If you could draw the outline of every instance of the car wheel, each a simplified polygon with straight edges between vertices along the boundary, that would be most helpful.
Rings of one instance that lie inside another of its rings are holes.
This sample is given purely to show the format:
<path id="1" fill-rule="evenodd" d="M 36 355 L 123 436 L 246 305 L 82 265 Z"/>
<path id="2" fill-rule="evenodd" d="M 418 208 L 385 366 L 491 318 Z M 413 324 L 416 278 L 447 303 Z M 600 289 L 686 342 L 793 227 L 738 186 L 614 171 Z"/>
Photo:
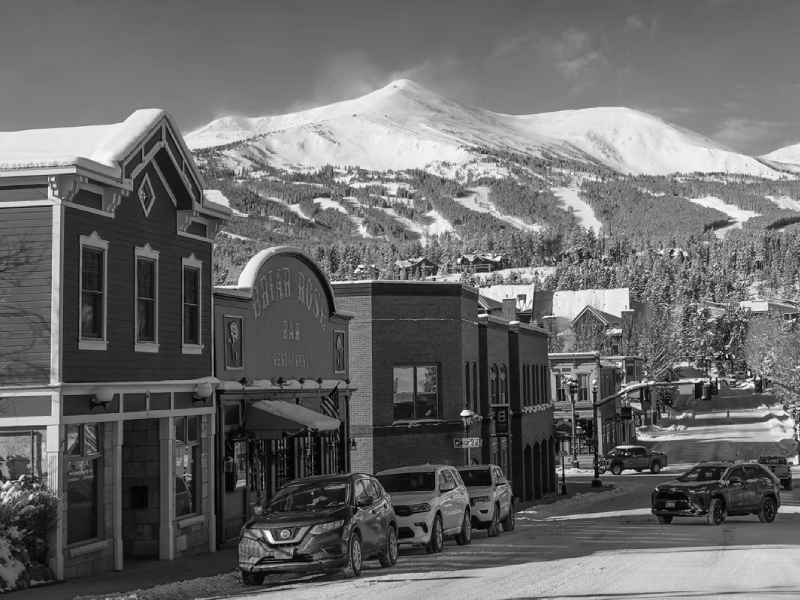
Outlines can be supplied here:
<path id="1" fill-rule="evenodd" d="M 495 505 L 493 511 L 492 518 L 488 530 L 488 537 L 495 537 L 499 536 L 500 532 L 499 519 L 499 506 Z"/>
<path id="2" fill-rule="evenodd" d="M 611 473 L 614 475 L 619 475 L 622 473 L 623 469 L 621 464 L 618 463 L 611 466 Z"/>
<path id="3" fill-rule="evenodd" d="M 760 511 L 758 513 L 759 520 L 763 523 L 771 523 L 774 521 L 777 514 L 777 506 L 775 500 L 769 496 L 763 499 Z"/>
<path id="4" fill-rule="evenodd" d="M 385 551 L 379 556 L 379 560 L 381 567 L 386 568 L 394 566 L 396 564 L 398 556 L 398 549 L 397 534 L 394 527 L 390 526 L 387 532 L 387 542 Z"/>
<path id="5" fill-rule="evenodd" d="M 465 509 L 460 533 L 456 537 L 456 541 L 458 545 L 470 545 L 472 538 L 471 518 L 469 510 Z"/>
<path id="6" fill-rule="evenodd" d="M 670 524 L 673 520 L 673 516 L 669 515 L 658 515 L 657 518 L 659 523 L 662 524 Z"/>
<path id="7" fill-rule="evenodd" d="M 504 531 L 509 532 L 514 530 L 515 526 L 515 513 L 514 502 L 510 502 L 509 513 L 502 523 Z"/>
<path id="8" fill-rule="evenodd" d="M 660 462 L 654 462 L 651 467 L 650 469 L 652 474 L 657 474 L 661 471 L 661 466 Z"/>
<path id="9" fill-rule="evenodd" d="M 257 573 L 249 572 L 242 571 L 242 580 L 245 586 L 258 586 L 262 585 L 265 579 L 265 574 L 261 573 Z"/>
<path id="10" fill-rule="evenodd" d="M 441 553 L 443 548 L 443 533 L 441 516 L 437 514 L 434 519 L 430 540 L 426 547 L 426 551 L 430 554 Z"/>
<path id="11" fill-rule="evenodd" d="M 721 524 L 726 519 L 726 511 L 722 501 L 718 498 L 713 498 L 709 504 L 709 507 L 707 515 L 707 522 L 711 525 L 716 526 Z"/>
<path id="12" fill-rule="evenodd" d="M 341 569 L 342 575 L 346 578 L 358 577 L 361 573 L 363 562 L 362 548 L 360 536 L 354 532 L 351 536 L 348 548 L 348 562 L 346 566 Z"/>

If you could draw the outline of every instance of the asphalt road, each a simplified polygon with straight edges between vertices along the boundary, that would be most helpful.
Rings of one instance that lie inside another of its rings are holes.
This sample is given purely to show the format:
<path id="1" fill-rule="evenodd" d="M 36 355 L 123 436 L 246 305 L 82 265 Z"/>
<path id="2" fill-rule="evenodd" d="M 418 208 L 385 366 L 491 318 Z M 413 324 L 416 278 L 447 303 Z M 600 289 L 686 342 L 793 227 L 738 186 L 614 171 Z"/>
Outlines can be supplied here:
<path id="1" fill-rule="evenodd" d="M 650 492 L 656 483 L 674 478 L 674 472 L 661 475 L 631 473 L 603 478 L 619 487 L 616 492 L 596 494 L 582 499 L 579 506 L 569 500 L 536 508 L 538 512 L 520 513 L 515 531 L 492 538 L 476 530 L 471 546 L 462 547 L 449 540 L 442 554 L 429 556 L 423 549 L 402 549 L 396 567 L 384 570 L 375 562 L 367 563 L 360 579 L 344 580 L 338 575 L 305 577 L 270 585 L 252 593 L 255 597 L 314 598 L 380 599 L 435 598 L 439 600 L 534 598 L 722 598 L 734 593 L 739 598 L 800 597 L 800 571 L 796 567 L 800 558 L 800 491 L 782 492 L 783 510 L 773 524 L 761 524 L 756 516 L 730 517 L 719 527 L 709 526 L 704 519 L 677 519 L 670 525 L 661 525 L 650 513 Z M 587 477 L 573 477 L 566 481 L 585 481 Z"/>

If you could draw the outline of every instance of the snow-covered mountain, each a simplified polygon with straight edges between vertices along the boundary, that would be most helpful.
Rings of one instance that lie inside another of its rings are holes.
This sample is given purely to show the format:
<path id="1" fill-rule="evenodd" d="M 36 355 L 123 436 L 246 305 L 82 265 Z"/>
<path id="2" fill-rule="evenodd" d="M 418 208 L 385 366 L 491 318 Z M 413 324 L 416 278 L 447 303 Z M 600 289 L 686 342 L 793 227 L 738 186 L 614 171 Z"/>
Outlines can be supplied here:
<path id="1" fill-rule="evenodd" d="M 707 138 L 643 112 L 625 108 L 606 107 L 518 116 L 501 114 L 465 105 L 442 97 L 409 80 L 399 80 L 362 97 L 287 115 L 255 118 L 226 117 L 217 120 L 185 136 L 190 149 L 200 149 L 242 142 L 224 151 L 235 163 L 252 158 L 280 167 L 320 167 L 327 164 L 361 167 L 376 170 L 423 168 L 440 162 L 465 163 L 475 158 L 463 146 L 483 146 L 534 154 L 544 151 L 580 160 L 594 159 L 622 173 L 641 174 L 665 174 L 677 172 L 729 172 L 776 177 L 778 172 L 755 158 L 738 153 Z"/>
<path id="2" fill-rule="evenodd" d="M 761 158 L 782 163 L 796 164 L 800 165 L 800 143 L 779 149 L 764 155 Z"/>

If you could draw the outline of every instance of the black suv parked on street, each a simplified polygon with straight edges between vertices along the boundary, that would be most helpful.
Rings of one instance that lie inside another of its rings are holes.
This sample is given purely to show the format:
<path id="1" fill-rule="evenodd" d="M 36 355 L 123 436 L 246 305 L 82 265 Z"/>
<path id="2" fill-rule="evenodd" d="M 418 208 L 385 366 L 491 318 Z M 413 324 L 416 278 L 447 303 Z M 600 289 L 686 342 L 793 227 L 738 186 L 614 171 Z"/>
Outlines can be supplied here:
<path id="1" fill-rule="evenodd" d="M 657 485 L 651 496 L 652 513 L 657 516 L 660 523 L 671 524 L 673 517 L 696 516 L 705 516 L 710 525 L 720 525 L 728 516 L 756 514 L 761 522 L 771 523 L 775 519 L 780 503 L 780 480 L 761 464 L 750 462 L 716 461 L 699 463 L 673 481 Z"/>

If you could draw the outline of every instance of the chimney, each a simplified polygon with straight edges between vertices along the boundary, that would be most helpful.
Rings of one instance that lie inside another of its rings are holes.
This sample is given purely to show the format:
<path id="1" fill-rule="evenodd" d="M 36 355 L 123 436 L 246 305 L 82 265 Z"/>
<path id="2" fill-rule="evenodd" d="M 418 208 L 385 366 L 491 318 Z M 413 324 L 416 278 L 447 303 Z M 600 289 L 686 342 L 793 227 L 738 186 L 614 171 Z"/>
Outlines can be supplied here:
<path id="1" fill-rule="evenodd" d="M 503 319 L 510 321 L 517 320 L 516 305 L 516 299 L 511 298 L 503 299 L 502 314 Z"/>

